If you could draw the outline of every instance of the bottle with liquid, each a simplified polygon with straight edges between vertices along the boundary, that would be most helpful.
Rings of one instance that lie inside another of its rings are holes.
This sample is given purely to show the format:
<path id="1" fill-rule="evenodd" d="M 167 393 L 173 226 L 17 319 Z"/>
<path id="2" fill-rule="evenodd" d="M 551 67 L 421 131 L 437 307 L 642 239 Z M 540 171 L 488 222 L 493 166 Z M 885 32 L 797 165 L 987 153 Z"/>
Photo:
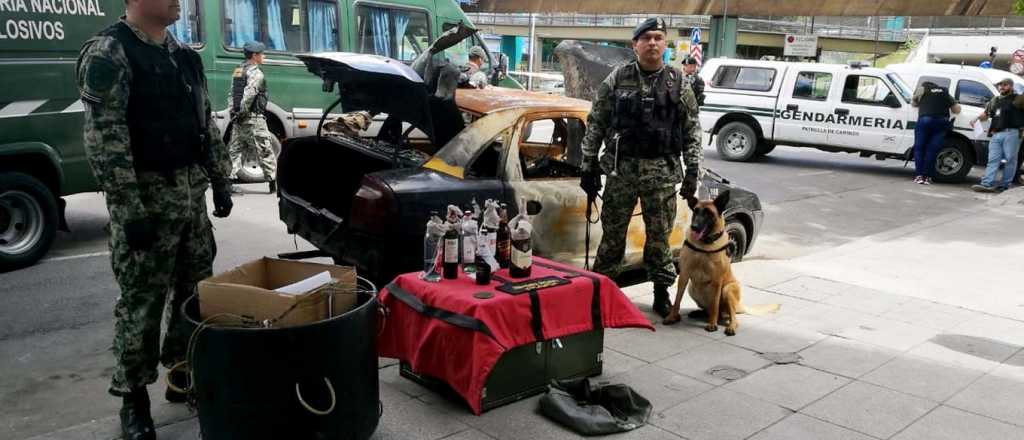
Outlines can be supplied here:
<path id="1" fill-rule="evenodd" d="M 480 232 L 478 236 L 478 255 L 489 265 L 490 269 L 489 273 L 495 273 L 498 269 L 498 263 L 495 258 L 498 226 L 500 218 L 497 212 L 498 206 L 497 202 L 488 199 L 485 203 L 485 209 L 482 218 Z"/>
<path id="2" fill-rule="evenodd" d="M 442 256 L 442 270 L 444 279 L 456 279 L 458 275 L 458 269 L 461 257 L 459 232 L 460 228 L 459 221 L 459 210 L 457 207 L 449 206 L 445 231 L 443 237 Z"/>
<path id="3" fill-rule="evenodd" d="M 420 275 L 419 278 L 429 282 L 438 282 L 441 277 L 441 268 L 439 264 L 441 238 L 444 234 L 444 224 L 439 216 L 437 211 L 431 211 L 431 216 L 427 223 L 426 228 L 423 251 L 424 259 L 423 271 Z"/>
<path id="4" fill-rule="evenodd" d="M 462 262 L 464 272 L 468 274 L 474 273 L 476 265 L 475 262 L 478 251 L 477 243 L 479 234 L 476 220 L 474 220 L 472 212 L 467 210 L 464 214 L 463 220 L 461 226 Z"/>
<path id="5" fill-rule="evenodd" d="M 507 211 L 507 206 L 501 203 L 500 218 L 496 235 L 496 258 L 500 268 L 509 268 L 511 259 L 511 236 L 508 222 Z"/>
<path id="6" fill-rule="evenodd" d="M 509 272 L 511 277 L 518 278 L 526 278 L 530 276 L 532 271 L 532 244 L 531 240 L 532 232 L 532 225 L 526 212 L 525 199 L 520 201 L 519 213 L 511 222 L 511 258 Z"/>

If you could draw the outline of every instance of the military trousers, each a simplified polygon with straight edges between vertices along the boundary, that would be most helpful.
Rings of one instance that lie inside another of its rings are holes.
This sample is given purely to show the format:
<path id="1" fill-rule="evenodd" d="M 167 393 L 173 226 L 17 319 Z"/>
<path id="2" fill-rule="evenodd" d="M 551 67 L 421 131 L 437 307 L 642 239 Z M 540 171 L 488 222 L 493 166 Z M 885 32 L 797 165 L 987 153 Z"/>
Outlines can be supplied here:
<path id="1" fill-rule="evenodd" d="M 229 152 L 232 164 L 231 176 L 236 179 L 238 173 L 244 165 L 243 161 L 246 156 L 257 159 L 266 180 L 274 180 L 276 175 L 276 157 L 272 147 L 272 135 L 267 126 L 264 115 L 255 115 L 245 118 L 236 120 L 232 129 L 232 134 L 229 146 Z"/>
<path id="2" fill-rule="evenodd" d="M 205 197 L 192 197 L 188 219 L 152 219 L 158 238 L 149 250 L 131 250 L 127 245 L 122 224 L 111 221 L 111 246 L 113 272 L 121 292 L 115 306 L 115 332 L 112 349 L 117 363 L 109 390 L 111 394 L 122 395 L 135 388 L 153 383 L 158 379 L 157 367 L 160 362 L 167 368 L 184 359 L 190 334 L 181 311 L 183 302 L 196 293 L 198 281 L 211 275 L 216 249 L 211 222 L 207 215 Z M 162 323 L 167 326 L 161 345 L 160 340 Z"/>
<path id="3" fill-rule="evenodd" d="M 602 236 L 593 268 L 597 272 L 613 277 L 619 274 L 626 247 L 628 227 L 639 199 L 645 231 L 645 240 L 643 250 L 643 260 L 648 277 L 656 285 L 672 285 L 676 279 L 676 270 L 672 260 L 669 238 L 676 218 L 677 196 L 675 184 L 658 184 L 652 185 L 628 174 L 620 174 L 616 176 L 607 175 L 602 200 L 601 214 Z"/>

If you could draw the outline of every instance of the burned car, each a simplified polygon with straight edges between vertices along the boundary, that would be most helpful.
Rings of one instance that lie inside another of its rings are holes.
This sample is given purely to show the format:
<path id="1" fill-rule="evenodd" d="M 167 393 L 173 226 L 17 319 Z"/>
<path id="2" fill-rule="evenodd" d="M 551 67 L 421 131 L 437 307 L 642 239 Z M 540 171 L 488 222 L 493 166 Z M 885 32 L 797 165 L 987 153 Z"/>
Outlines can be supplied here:
<path id="1" fill-rule="evenodd" d="M 590 102 L 542 93 L 492 87 L 484 89 L 458 89 L 425 81 L 413 68 L 391 59 L 365 55 L 335 53 L 299 56 L 313 72 L 323 76 L 326 84 L 339 85 L 343 110 L 387 113 L 381 130 L 363 130 L 358 133 L 323 133 L 319 136 L 292 139 L 283 146 L 278 168 L 280 217 L 292 233 L 297 233 L 340 263 L 352 265 L 372 279 L 381 281 L 422 267 L 422 242 L 429 213 L 453 204 L 468 210 L 473 200 L 495 199 L 508 205 L 511 218 L 521 197 L 539 203 L 539 213 L 533 217 L 534 254 L 583 267 L 587 196 L 579 187 L 582 139 Z M 714 172 L 707 172 L 702 181 L 703 194 L 733 191 L 726 213 L 733 260 L 740 260 L 752 247 L 764 216 L 757 195 L 732 185 Z M 629 231 L 625 266 L 641 267 L 644 232 L 638 206 Z M 685 203 L 681 203 L 670 241 L 676 251 L 681 247 L 690 215 Z M 591 227 L 590 256 L 594 256 L 602 233 L 599 222 Z M 423 76 L 438 78 L 445 75 L 427 74 Z"/>

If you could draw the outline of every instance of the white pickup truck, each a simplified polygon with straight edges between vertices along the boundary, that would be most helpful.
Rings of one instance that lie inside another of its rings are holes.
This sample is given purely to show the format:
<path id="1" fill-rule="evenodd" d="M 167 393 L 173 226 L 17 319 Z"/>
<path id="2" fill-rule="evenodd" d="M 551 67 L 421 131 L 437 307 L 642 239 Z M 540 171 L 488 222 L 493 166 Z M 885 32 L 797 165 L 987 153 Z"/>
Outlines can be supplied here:
<path id="1" fill-rule="evenodd" d="M 700 74 L 705 80 L 706 100 L 700 111 L 701 125 L 725 160 L 747 161 L 770 152 L 778 145 L 809 147 L 831 152 L 856 153 L 863 157 L 910 159 L 912 155 L 917 108 L 911 106 L 912 90 L 892 71 L 862 66 L 723 59 L 714 59 L 706 63 Z M 974 164 L 986 162 L 979 150 L 988 145 L 976 145 L 969 122 L 981 113 L 981 107 L 964 106 L 937 157 L 935 180 L 942 182 L 961 182 Z"/>

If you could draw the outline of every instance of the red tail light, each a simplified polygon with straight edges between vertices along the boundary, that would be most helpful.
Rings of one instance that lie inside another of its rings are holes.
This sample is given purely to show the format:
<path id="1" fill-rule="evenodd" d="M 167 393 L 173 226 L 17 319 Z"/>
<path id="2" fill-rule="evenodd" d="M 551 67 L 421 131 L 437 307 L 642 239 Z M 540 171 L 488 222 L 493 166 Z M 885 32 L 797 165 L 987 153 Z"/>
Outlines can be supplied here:
<path id="1" fill-rule="evenodd" d="M 393 192 L 381 179 L 371 176 L 364 176 L 360 186 L 353 198 L 350 221 L 352 227 L 364 232 L 379 234 L 386 234 L 397 219 L 397 207 Z"/>

